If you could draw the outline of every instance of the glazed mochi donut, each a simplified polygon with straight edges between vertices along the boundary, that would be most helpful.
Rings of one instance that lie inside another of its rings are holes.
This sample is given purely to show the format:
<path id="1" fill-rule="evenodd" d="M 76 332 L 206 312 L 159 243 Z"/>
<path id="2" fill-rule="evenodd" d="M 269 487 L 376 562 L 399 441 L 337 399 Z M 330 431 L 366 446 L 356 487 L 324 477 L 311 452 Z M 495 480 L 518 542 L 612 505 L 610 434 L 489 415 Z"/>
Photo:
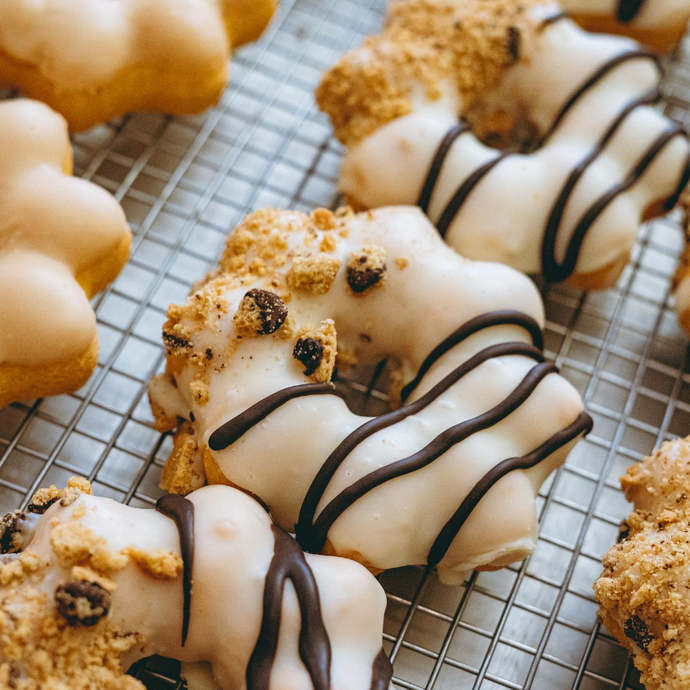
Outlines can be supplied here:
<path id="1" fill-rule="evenodd" d="M 594 31 L 627 35 L 659 51 L 665 52 L 678 44 L 686 29 L 690 15 L 690 0 L 560 0 L 560 4 L 581 26 L 590 31 Z"/>
<path id="2" fill-rule="evenodd" d="M 12 401 L 73 391 L 85 383 L 96 366 L 98 351 L 96 320 L 89 299 L 109 284 L 118 274 L 128 257 L 131 235 L 123 212 L 113 197 L 96 185 L 72 177 L 72 152 L 64 119 L 41 103 L 27 100 L 11 100 L 0 103 L 0 292 L 0 408 Z"/>
<path id="3" fill-rule="evenodd" d="M 246 494 L 225 486 L 205 487 L 187 497 L 165 495 L 152 510 L 135 509 L 91 494 L 88 481 L 73 479 L 65 491 L 41 490 L 27 512 L 8 514 L 0 525 L 0 589 L 0 687 L 27 690 L 103 690 L 144 688 L 123 672 L 133 661 L 154 653 L 181 660 L 189 689 L 216 687 L 229 690 L 388 690 L 393 670 L 381 647 L 386 595 L 367 569 L 349 560 L 323 556 L 306 556 L 293 539 L 272 524 L 265 510 Z"/>
<path id="4" fill-rule="evenodd" d="M 269 210 L 250 215 L 230 236 L 219 267 L 183 306 L 171 306 L 162 332 L 167 351 L 167 372 L 150 383 L 150 400 L 160 429 L 177 429 L 176 444 L 163 479 L 165 488 L 181 493 L 204 482 L 204 471 L 209 482 L 230 482 L 264 501 L 281 528 L 294 531 L 305 549 L 351 557 L 375 570 L 418 564 L 436 566 L 445 581 L 455 581 L 469 568 L 498 568 L 529 555 L 538 537 L 535 493 L 591 424 L 578 394 L 541 352 L 543 307 L 532 281 L 506 266 L 466 261 L 445 245 L 418 208 L 384 208 L 357 215 L 320 209 L 311 214 Z M 388 357 L 399 360 L 398 396 L 405 405 L 374 419 L 352 413 L 330 383 L 337 353 L 341 363 L 375 363 Z"/>
<path id="5" fill-rule="evenodd" d="M 71 130 L 82 130 L 120 115 L 139 110 L 180 114 L 201 112 L 218 101 L 227 83 L 229 57 L 232 49 L 259 37 L 274 12 L 278 0 L 90 0 L 3 0 L 0 4 L 0 86 L 18 88 L 25 94 L 46 102 L 66 118 Z"/>
<path id="6" fill-rule="evenodd" d="M 690 574 L 690 437 L 664 444 L 655 454 L 629 469 L 621 480 L 627 498 L 633 502 L 635 510 L 624 524 L 619 543 L 612 547 L 604 559 L 604 571 L 594 586 L 603 622 L 621 643 L 632 652 L 635 665 L 641 672 L 646 690 L 686 690 L 690 681 L 690 596 L 687 585 Z"/>
<path id="7" fill-rule="evenodd" d="M 326 74 L 317 91 L 318 105 L 331 117 L 337 136 L 347 146 L 339 186 L 355 206 L 368 208 L 391 204 L 418 204 L 429 216 L 448 243 L 467 258 L 499 261 L 552 282 L 567 280 L 582 288 L 602 288 L 614 284 L 628 261 L 641 219 L 659 215 L 673 207 L 690 174 L 690 146 L 686 132 L 655 109 L 660 73 L 656 57 L 626 38 L 589 34 L 565 17 L 556 5 L 534 0 L 518 3 L 513 0 L 404 0 L 391 4 L 385 31 L 349 53 Z"/>

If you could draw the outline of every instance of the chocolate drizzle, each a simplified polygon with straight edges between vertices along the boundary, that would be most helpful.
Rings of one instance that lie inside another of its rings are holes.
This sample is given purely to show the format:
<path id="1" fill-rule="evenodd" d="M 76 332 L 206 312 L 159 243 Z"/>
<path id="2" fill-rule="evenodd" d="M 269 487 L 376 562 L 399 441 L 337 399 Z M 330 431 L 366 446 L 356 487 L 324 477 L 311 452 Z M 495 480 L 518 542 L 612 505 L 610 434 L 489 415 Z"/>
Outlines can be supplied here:
<path id="1" fill-rule="evenodd" d="M 573 440 L 583 433 L 587 433 L 591 430 L 593 422 L 590 416 L 583 411 L 571 425 L 556 434 L 543 444 L 530 453 L 521 457 L 507 459 L 494 466 L 481 478 L 464 499 L 458 509 L 442 529 L 431 548 L 427 563 L 430 568 L 436 567 L 442 560 L 462 527 L 480 501 L 499 480 L 515 470 L 524 470 L 534 467 L 554 452 Z"/>
<path id="2" fill-rule="evenodd" d="M 194 505 L 190 500 L 178 495 L 165 495 L 158 500 L 155 507 L 157 511 L 174 521 L 179 532 L 181 554 L 183 561 L 183 592 L 184 602 L 181 646 L 185 646 L 190 624 L 195 543 L 194 526 Z"/>
<path id="3" fill-rule="evenodd" d="M 335 394 L 335 386 L 331 383 L 311 383 L 298 385 L 279 390 L 256 403 L 243 412 L 226 422 L 211 434 L 208 443 L 209 448 L 214 451 L 224 450 L 238 440 L 245 433 L 271 413 L 289 401 L 299 397 L 314 395 Z"/>
<path id="4" fill-rule="evenodd" d="M 299 642 L 299 654 L 311 678 L 314 690 L 330 690 L 331 647 L 322 617 L 319 593 L 316 581 L 302 550 L 292 538 L 279 528 L 272 524 L 275 543 L 274 555 L 268 570 L 265 583 L 262 622 L 258 640 L 249 661 L 246 674 L 247 686 L 250 690 L 268 690 L 278 644 L 285 584 L 290 579 L 298 599 L 301 617 L 301 626 Z"/>
<path id="5" fill-rule="evenodd" d="M 619 0 L 617 15 L 618 20 L 623 23 L 629 23 L 635 19 L 644 4 L 645 0 Z"/>
<path id="6" fill-rule="evenodd" d="M 414 379 L 404 386 L 401 392 L 401 398 L 404 402 L 420 382 L 423 377 L 435 362 L 448 351 L 467 338 L 477 332 L 493 326 L 502 325 L 517 325 L 528 331 L 536 348 L 543 350 L 543 336 L 539 324 L 531 317 L 525 313 L 513 310 L 500 310 L 483 314 L 467 322 L 461 326 L 445 339 L 426 357 Z"/>
<path id="7" fill-rule="evenodd" d="M 393 669 L 390 661 L 382 648 L 374 660 L 372 671 L 372 682 L 369 690 L 389 690 L 390 683 L 393 675 Z"/>
<path id="8" fill-rule="evenodd" d="M 659 98 L 656 89 L 627 104 L 591 151 L 569 175 L 550 212 L 544 232 L 542 247 L 542 273 L 548 282 L 559 282 L 567 279 L 575 270 L 581 248 L 589 229 L 615 198 L 634 186 L 673 139 L 688 136 L 681 126 L 675 125 L 658 137 L 622 182 L 609 189 L 586 210 L 572 233 L 561 264 L 555 256 L 559 230 L 568 202 L 582 177 L 603 152 L 607 145 L 631 113 L 639 107 L 653 103 Z M 545 145 L 568 113 L 586 93 L 620 65 L 631 60 L 645 59 L 658 63 L 658 56 L 648 51 L 639 49 L 625 52 L 613 57 L 596 70 L 567 100 L 533 150 L 537 150 Z M 502 161 L 522 152 L 516 148 L 501 153 L 478 168 L 462 182 L 442 211 L 436 223 L 439 233 L 445 237 L 452 223 L 471 194 L 486 176 Z M 459 136 L 470 130 L 469 124 L 463 121 L 448 132 L 440 143 L 431 164 L 417 204 L 427 212 L 447 155 Z M 677 188 L 665 204 L 667 211 L 674 206 L 690 178 L 690 153 Z M 641 4 L 639 0 L 626 5 L 636 5 L 635 13 Z M 560 19 L 561 15 L 554 15 L 554 21 Z"/>

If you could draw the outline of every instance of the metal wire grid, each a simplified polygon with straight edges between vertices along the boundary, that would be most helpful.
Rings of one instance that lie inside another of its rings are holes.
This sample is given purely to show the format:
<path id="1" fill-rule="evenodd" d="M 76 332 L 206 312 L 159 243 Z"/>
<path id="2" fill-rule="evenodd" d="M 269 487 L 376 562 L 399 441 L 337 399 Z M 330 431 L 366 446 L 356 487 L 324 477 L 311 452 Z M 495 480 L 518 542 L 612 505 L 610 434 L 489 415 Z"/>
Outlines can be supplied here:
<path id="1" fill-rule="evenodd" d="M 154 431 L 146 397 L 146 382 L 163 364 L 160 330 L 168 303 L 183 300 L 190 287 L 218 258 L 226 234 L 248 210 L 271 205 L 304 209 L 335 205 L 339 150 L 324 119 L 314 110 L 312 92 L 321 71 L 381 24 L 386 0 L 284 0 L 264 39 L 236 54 L 232 85 L 217 108 L 192 119 L 137 114 L 75 138 L 76 173 L 111 190 L 124 206 L 134 234 L 131 260 L 113 286 L 95 300 L 101 346 L 98 369 L 88 384 L 76 394 L 12 405 L 0 411 L 0 511 L 5 512 L 24 504 L 39 485 L 62 484 L 75 473 L 90 477 L 96 492 L 138 506 L 150 506 L 159 495 L 160 470 L 171 442 Z M 394 684 L 401 688 L 447 690 L 510 688 L 603 690 L 641 687 L 624 650 L 597 622 L 591 587 L 600 570 L 600 558 L 615 539 L 619 522 L 628 510 L 618 486 L 618 476 L 661 441 L 690 431 L 690 376 L 687 372 L 687 342 L 669 308 L 669 279 L 682 242 L 676 219 L 665 219 L 643 227 L 633 261 L 615 290 L 588 295 L 562 286 L 545 289 L 547 351 L 583 395 L 597 426 L 540 492 L 542 528 L 537 550 L 527 562 L 498 572 L 473 574 L 463 587 L 446 587 L 416 568 L 389 572 L 380 577 L 389 599 L 384 637 L 395 666 Z M 690 65 L 679 60 L 667 78 L 668 114 L 686 123 L 690 118 Z M 352 408 L 378 414 L 387 407 L 384 393 L 367 394 L 366 372 L 359 379 L 343 381 Z M 135 672 L 151 688 L 179 688 L 178 665 L 157 658 Z"/>

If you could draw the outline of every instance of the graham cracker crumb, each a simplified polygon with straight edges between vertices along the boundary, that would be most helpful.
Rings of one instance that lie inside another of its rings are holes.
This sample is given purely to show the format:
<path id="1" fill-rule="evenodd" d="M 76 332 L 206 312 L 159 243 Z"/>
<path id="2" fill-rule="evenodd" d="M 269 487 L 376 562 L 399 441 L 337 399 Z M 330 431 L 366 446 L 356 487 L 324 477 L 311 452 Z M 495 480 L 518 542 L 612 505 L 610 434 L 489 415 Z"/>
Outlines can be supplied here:
<path id="1" fill-rule="evenodd" d="M 320 253 L 302 257 L 294 257 L 292 266 L 287 275 L 288 285 L 295 290 L 301 290 L 320 295 L 328 293 L 332 286 L 341 264 L 340 259 Z"/>
<path id="2" fill-rule="evenodd" d="M 348 259 L 347 266 L 347 281 L 353 293 L 360 294 L 373 287 L 382 285 L 385 279 L 387 269 L 386 262 L 387 253 L 385 247 L 374 245 L 367 245 L 360 250 L 351 254 Z"/>
<path id="3" fill-rule="evenodd" d="M 55 485 L 52 485 L 48 488 L 38 489 L 32 498 L 27 510 L 30 512 L 40 514 L 44 513 L 52 504 L 62 498 L 62 491 L 58 489 Z"/>
<path id="4" fill-rule="evenodd" d="M 92 583 L 97 584 L 107 591 L 112 593 L 116 588 L 116 584 L 111 579 L 99 574 L 91 568 L 80 566 L 74 566 L 71 571 L 71 575 L 74 580 L 79 580 Z"/>
<path id="5" fill-rule="evenodd" d="M 321 230 L 334 230 L 337 226 L 337 222 L 336 217 L 332 211 L 324 208 L 317 208 L 311 213 L 315 226 Z"/>
<path id="6" fill-rule="evenodd" d="M 538 0 L 491 0 L 465 0 L 461 3 L 450 0 L 404 0 L 390 4 L 385 30 L 347 54 L 325 75 L 316 92 L 317 104 L 330 117 L 339 140 L 347 145 L 363 139 L 384 124 L 412 112 L 411 94 L 414 84 L 420 84 L 429 100 L 441 97 L 441 83 L 445 80 L 454 81 L 466 109 L 498 84 L 506 68 L 529 57 L 532 40 L 538 24 L 531 20 L 527 10 Z"/>
<path id="7" fill-rule="evenodd" d="M 329 382 L 332 377 L 337 355 L 337 336 L 334 321 L 329 319 L 322 322 L 317 330 L 306 328 L 301 330 L 293 353 L 294 357 L 304 369 L 304 373 L 317 382 Z"/>
<path id="8" fill-rule="evenodd" d="M 203 465 L 203 460 L 200 455 L 194 425 L 190 422 L 184 421 L 179 427 L 174 436 L 173 449 L 162 471 L 160 487 L 169 493 L 185 495 L 204 485 L 205 481 L 205 473 Z"/>
<path id="9" fill-rule="evenodd" d="M 409 259 L 406 257 L 399 257 L 395 259 L 395 263 L 398 269 L 403 270 L 405 270 L 409 265 Z"/>
<path id="10" fill-rule="evenodd" d="M 124 551 L 136 564 L 140 568 L 146 573 L 156 579 L 163 580 L 175 579 L 183 569 L 183 561 L 180 555 L 173 552 L 167 551 L 160 549 L 152 549 L 146 550 L 131 546 Z"/>
<path id="11" fill-rule="evenodd" d="M 68 569 L 76 565 L 83 565 L 91 568 L 99 572 L 106 573 L 122 569 L 126 565 L 127 559 L 123 554 L 112 552 L 108 547 L 105 539 L 97 535 L 91 530 L 78 522 L 70 522 L 53 526 L 50 539 L 53 550 L 61 566 Z"/>

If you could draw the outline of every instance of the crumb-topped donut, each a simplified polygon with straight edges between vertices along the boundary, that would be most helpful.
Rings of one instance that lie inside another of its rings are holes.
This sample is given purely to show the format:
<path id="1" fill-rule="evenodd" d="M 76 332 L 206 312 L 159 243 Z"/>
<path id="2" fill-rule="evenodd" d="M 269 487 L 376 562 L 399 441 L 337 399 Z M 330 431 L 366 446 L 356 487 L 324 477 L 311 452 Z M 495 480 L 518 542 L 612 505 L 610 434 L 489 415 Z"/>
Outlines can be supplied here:
<path id="1" fill-rule="evenodd" d="M 606 33 L 625 34 L 657 50 L 664 52 L 674 47 L 679 41 L 684 33 L 690 18 L 690 0 L 560 0 L 560 4 L 581 25 L 588 30 Z"/>
<path id="2" fill-rule="evenodd" d="M 603 621 L 616 638 L 632 652 L 635 665 L 642 672 L 642 681 L 648 690 L 686 690 L 690 682 L 690 597 L 687 584 L 690 576 L 690 437 L 665 444 L 651 456 L 629 469 L 621 481 L 627 498 L 633 502 L 635 509 L 624 524 L 619 543 L 612 547 L 604 559 L 604 571 L 594 586 Z"/>
<path id="3" fill-rule="evenodd" d="M 690 175 L 690 145 L 685 131 L 652 107 L 658 98 L 660 71 L 656 56 L 624 37 L 587 34 L 550 2 L 504 0 L 402 0 L 391 4 L 385 31 L 349 53 L 326 74 L 316 93 L 319 106 L 331 117 L 337 136 L 348 148 L 341 170 L 340 188 L 356 206 L 369 208 L 391 204 L 419 204 L 448 242 L 467 258 L 499 261 L 552 282 L 567 280 L 585 289 L 612 286 L 628 261 L 641 219 L 659 215 L 674 206 Z"/>
<path id="4" fill-rule="evenodd" d="M 538 529 L 534 493 L 591 423 L 575 391 L 541 352 L 543 308 L 533 282 L 507 266 L 466 261 L 445 245 L 418 208 L 393 207 L 360 214 L 319 210 L 311 214 L 270 210 L 251 214 L 230 236 L 219 267 L 183 306 L 171 306 L 163 335 L 167 350 L 167 373 L 152 381 L 150 395 L 159 426 L 178 429 L 178 439 L 163 482 L 168 489 L 181 492 L 203 481 L 204 465 L 209 482 L 230 482 L 264 500 L 281 527 L 291 531 L 297 526 L 298 541 L 309 550 L 353 557 L 375 570 L 420 563 L 435 566 L 447 581 L 475 567 L 500 567 L 526 556 L 535 544 Z M 352 413 L 330 382 L 337 354 L 341 361 L 371 363 L 390 357 L 399 362 L 398 394 L 403 406 L 374 419 Z"/>
<path id="5" fill-rule="evenodd" d="M 98 351 L 96 321 L 89 299 L 115 278 L 128 258 L 131 235 L 122 209 L 107 192 L 91 183 L 72 177 L 72 152 L 64 119 L 41 103 L 25 100 L 10 100 L 0 104 L 0 296 L 0 407 L 17 400 L 73 391 L 83 385 L 95 368 Z"/>
<path id="6" fill-rule="evenodd" d="M 230 50 L 259 37 L 272 15 L 278 0 L 40 0 L 4 0 L 0 4 L 0 85 L 20 89 L 24 94 L 46 102 L 66 118 L 72 130 L 82 130 L 120 115 L 139 110 L 181 114 L 197 113 L 216 103 L 227 83 Z"/>
<path id="7" fill-rule="evenodd" d="M 393 670 L 381 648 L 385 593 L 370 573 L 352 561 L 324 556 L 306 556 L 293 539 L 274 525 L 260 505 L 242 492 L 223 486 L 206 487 L 186 497 L 164 496 L 153 510 L 136 509 L 92 495 L 87 481 L 72 479 L 65 491 L 41 490 L 25 512 L 9 513 L 0 523 L 0 644 L 0 687 L 33 690 L 68 688 L 75 690 L 142 689 L 143 685 L 124 673 L 132 662 L 155 653 L 182 661 L 190 690 L 210 686 L 192 683 L 199 673 L 193 666 L 205 661 L 213 671 L 208 675 L 220 690 L 263 690 L 283 688 L 293 690 L 388 690 Z"/>

